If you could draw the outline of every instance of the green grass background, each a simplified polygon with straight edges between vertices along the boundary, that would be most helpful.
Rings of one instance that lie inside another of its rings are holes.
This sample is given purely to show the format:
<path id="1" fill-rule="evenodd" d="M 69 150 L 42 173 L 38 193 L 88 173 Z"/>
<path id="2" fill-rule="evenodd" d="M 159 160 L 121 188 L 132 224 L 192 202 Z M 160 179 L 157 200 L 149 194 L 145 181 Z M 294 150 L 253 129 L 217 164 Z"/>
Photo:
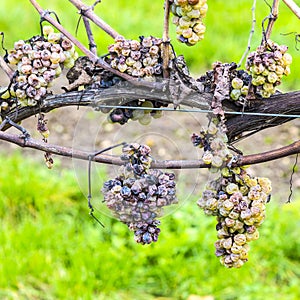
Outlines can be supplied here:
<path id="1" fill-rule="evenodd" d="M 162 219 L 162 232 L 157 243 L 147 246 L 136 244 L 126 226 L 110 218 L 96 212 L 107 227 L 102 228 L 89 217 L 85 198 L 78 188 L 73 172 L 65 170 L 49 170 L 19 155 L 15 155 L 9 158 L 1 156 L 0 175 L 0 263 L 0 299 L 142 299 L 187 299 L 190 294 L 209 295 L 221 300 L 228 299 L 300 299 L 300 246 L 299 235 L 300 205 L 298 201 L 280 207 L 274 200 L 267 207 L 267 218 L 260 230 L 260 239 L 251 243 L 250 260 L 240 269 L 225 269 L 214 255 L 215 228 L 215 220 L 205 216 L 195 205 L 198 195 L 194 195 L 189 202 L 174 213 Z M 106 176 L 104 167 L 99 176 Z"/>
<path id="2" fill-rule="evenodd" d="M 215 220 L 204 216 L 195 204 L 199 195 L 194 195 L 190 201 L 178 211 L 162 220 L 162 231 L 158 243 L 148 246 L 137 245 L 125 226 L 108 217 L 100 216 L 107 228 L 103 229 L 88 217 L 86 201 L 79 188 L 73 172 L 60 168 L 51 171 L 18 154 L 9 157 L 3 154 L 0 158 L 0 299 L 122 299 L 126 300 L 171 299 L 187 299 L 190 294 L 210 295 L 219 300 L 285 299 L 300 299 L 300 244 L 299 235 L 300 205 L 298 201 L 280 207 L 274 200 L 268 205 L 267 218 L 260 231 L 261 238 L 251 244 L 250 261 L 240 270 L 229 270 L 221 266 L 214 254 Z M 193 73 L 200 74 L 209 69 L 214 61 L 219 60 L 224 62 L 239 61 L 246 47 L 251 24 L 251 11 L 252 1 L 235 1 L 211 0 L 206 21 L 207 29 L 206 38 L 195 47 L 189 48 L 175 42 L 175 28 L 170 29 L 177 54 L 184 54 Z M 163 1 L 119 0 L 104 0 L 94 10 L 122 34 L 129 38 L 136 38 L 140 35 L 150 35 L 161 36 L 163 19 Z M 0 31 L 5 32 L 5 45 L 10 48 L 15 40 L 39 33 L 39 17 L 27 0 L 1 0 Z M 281 2 L 280 16 L 274 27 L 272 38 L 279 43 L 287 43 L 294 58 L 292 73 L 281 86 L 285 90 L 299 89 L 297 85 L 300 62 L 293 35 L 285 36 L 280 34 L 297 31 L 300 22 Z M 68 1 L 59 0 L 40 1 L 42 7 L 57 11 L 63 25 L 74 34 L 78 17 L 76 10 Z M 257 24 L 252 46 L 252 50 L 259 44 L 261 37 L 261 20 L 270 12 L 264 1 L 257 1 Z M 99 54 L 104 54 L 111 39 L 94 26 Z M 87 44 L 82 24 L 77 35 L 83 43 Z M 103 166 L 102 177 L 107 175 Z"/>

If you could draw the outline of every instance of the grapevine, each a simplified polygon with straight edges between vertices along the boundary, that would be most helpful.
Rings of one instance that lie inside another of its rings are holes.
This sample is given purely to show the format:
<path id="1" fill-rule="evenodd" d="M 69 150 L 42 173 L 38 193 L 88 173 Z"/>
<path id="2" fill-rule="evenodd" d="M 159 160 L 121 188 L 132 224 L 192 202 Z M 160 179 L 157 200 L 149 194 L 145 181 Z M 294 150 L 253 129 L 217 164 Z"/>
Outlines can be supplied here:
<path id="1" fill-rule="evenodd" d="M 177 203 L 175 174 L 161 169 L 175 167 L 207 167 L 216 178 L 208 182 L 197 204 L 207 215 L 216 217 L 217 240 L 215 244 L 215 253 L 223 266 L 230 268 L 240 268 L 249 258 L 249 243 L 259 238 L 259 229 L 265 219 L 266 204 L 270 201 L 271 182 L 267 177 L 253 177 L 244 165 L 247 158 L 237 149 L 233 148 L 232 143 L 241 137 L 237 134 L 233 134 L 228 125 L 233 118 L 227 114 L 230 109 L 243 115 L 264 104 L 266 97 L 270 103 L 280 96 L 279 86 L 284 77 L 290 74 L 292 59 L 287 46 L 278 44 L 270 40 L 271 31 L 278 13 L 275 0 L 272 9 L 276 18 L 270 17 L 267 32 L 263 31 L 263 39 L 261 45 L 248 55 L 244 70 L 235 63 L 214 62 L 213 68 L 195 80 L 191 75 L 183 56 L 177 56 L 168 35 L 168 25 L 169 12 L 166 8 L 163 38 L 142 35 L 135 39 L 128 39 L 117 32 L 92 12 L 93 8 L 80 7 L 81 1 L 71 1 L 80 11 L 84 19 L 88 37 L 91 46 L 89 50 L 39 7 L 35 0 L 30 1 L 49 25 L 43 26 L 41 34 L 17 41 L 0 62 L 10 79 L 9 85 L 0 89 L 1 131 L 13 126 L 25 133 L 25 129 L 19 124 L 24 118 L 22 112 L 30 112 L 29 116 L 38 115 L 37 131 L 42 135 L 43 143 L 36 143 L 30 136 L 14 137 L 0 131 L 0 139 L 11 141 L 24 147 L 30 147 L 44 151 L 46 164 L 50 169 L 53 164 L 52 153 L 77 157 L 88 160 L 121 165 L 116 177 L 105 182 L 101 190 L 105 204 L 115 217 L 132 231 L 136 242 L 145 245 L 157 241 L 160 233 L 159 227 L 164 208 Z M 175 111 L 182 104 L 208 110 L 208 125 L 192 135 L 191 139 L 194 146 L 204 149 L 201 160 L 192 163 L 175 161 L 173 165 L 166 161 L 158 162 L 152 156 L 150 146 L 129 142 L 124 146 L 120 157 L 93 157 L 89 153 L 70 151 L 47 144 L 50 131 L 44 114 L 59 106 L 51 102 L 51 86 L 56 78 L 61 77 L 63 68 L 69 69 L 66 76 L 69 82 L 64 88 L 67 95 L 76 96 L 80 99 L 72 103 L 79 106 L 90 104 L 96 109 L 108 115 L 108 122 L 124 125 L 133 120 L 148 126 L 152 120 L 162 117 L 163 110 L 172 105 Z M 177 41 L 192 47 L 203 39 L 206 29 L 204 19 L 208 11 L 207 0 L 171 0 L 164 2 L 173 15 L 172 23 L 176 26 Z M 115 40 L 102 56 L 98 56 L 88 19 L 99 26 Z M 270 155 L 272 159 L 298 153 L 300 148 L 299 141 L 289 147 Z M 118 92 L 113 99 L 97 100 L 105 95 L 111 95 L 113 90 L 129 90 L 133 87 L 145 88 L 138 96 Z M 251 130 L 261 129 L 260 124 L 251 123 Z M 86 55 L 78 57 L 75 45 Z M 84 103 L 86 94 L 93 100 Z M 285 109 L 283 115 L 290 111 Z M 54 31 L 55 26 L 60 32 Z"/>

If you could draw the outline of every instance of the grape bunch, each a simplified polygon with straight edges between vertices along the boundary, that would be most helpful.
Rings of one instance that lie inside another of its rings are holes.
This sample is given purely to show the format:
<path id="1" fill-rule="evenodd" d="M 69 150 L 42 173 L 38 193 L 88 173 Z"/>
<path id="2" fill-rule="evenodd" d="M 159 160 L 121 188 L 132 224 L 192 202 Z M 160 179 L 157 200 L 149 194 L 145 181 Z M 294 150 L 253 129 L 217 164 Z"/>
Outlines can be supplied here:
<path id="1" fill-rule="evenodd" d="M 139 41 L 135 40 L 128 40 L 120 36 L 115 39 L 115 43 L 110 45 L 108 48 L 110 56 L 108 60 L 111 67 L 123 73 L 136 77 L 141 78 L 146 81 L 155 82 L 157 78 L 161 78 L 163 70 L 162 67 L 162 39 L 153 37 L 152 36 L 148 37 L 141 36 Z M 140 124 L 145 125 L 150 124 L 152 118 L 158 118 L 162 116 L 162 112 L 155 109 L 168 106 L 162 102 L 151 100 L 137 99 L 131 101 L 124 105 L 127 108 L 120 108 L 109 110 L 110 114 L 108 120 L 114 123 L 119 123 L 122 125 L 128 122 L 128 120 L 138 120 Z M 174 55 L 170 46 L 170 60 L 174 59 Z M 142 107 L 145 109 L 134 109 L 129 107 Z"/>
<path id="2" fill-rule="evenodd" d="M 152 159 L 150 154 L 151 150 L 148 146 L 135 143 L 133 144 L 124 145 L 122 158 L 125 162 L 125 165 L 121 167 L 118 176 L 114 179 L 106 181 L 103 186 L 102 191 L 104 195 L 104 200 L 108 208 L 113 212 L 114 216 L 127 225 L 130 230 L 134 232 L 134 238 L 136 242 L 143 244 L 148 244 L 157 241 L 160 231 L 159 227 L 160 221 L 156 219 L 163 214 L 163 207 L 177 203 L 175 176 L 173 173 L 165 173 L 159 170 L 149 170 Z"/>
<path id="3" fill-rule="evenodd" d="M 250 75 L 244 70 L 235 70 L 231 75 L 232 78 L 231 83 L 230 99 L 238 103 L 244 104 L 249 91 L 249 86 L 251 82 L 251 75 Z"/>
<path id="4" fill-rule="evenodd" d="M 215 255 L 220 257 L 220 263 L 229 268 L 233 267 L 238 268 L 242 266 L 248 259 L 248 255 L 249 247 L 248 242 L 258 239 L 259 235 L 258 229 L 265 219 L 265 206 L 268 201 L 271 190 L 271 183 L 269 179 L 257 177 L 251 177 L 244 169 L 236 167 L 237 168 L 224 168 L 222 171 L 222 176 L 215 180 L 209 183 L 201 198 L 197 203 L 200 208 L 204 210 L 205 214 L 210 215 L 217 216 L 217 234 L 218 240 L 215 244 L 216 250 Z"/>
<path id="5" fill-rule="evenodd" d="M 252 84 L 254 87 L 256 93 L 265 98 L 267 98 L 274 94 L 277 86 L 281 84 L 281 80 L 284 75 L 290 75 L 290 65 L 292 62 L 292 57 L 288 52 L 287 54 L 288 47 L 284 45 L 279 45 L 272 41 L 268 40 L 264 45 L 258 47 L 255 52 L 250 53 L 247 58 L 246 67 L 252 77 Z"/>
<path id="6" fill-rule="evenodd" d="M 214 169 L 222 167 L 231 157 L 231 154 L 227 147 L 227 140 L 228 142 L 227 136 L 224 132 L 222 128 L 219 124 L 216 125 L 212 120 L 207 128 L 202 128 L 199 134 L 194 133 L 191 138 L 193 145 L 198 147 L 203 148 L 204 152 L 202 158 L 203 162 L 206 164 L 211 164 L 212 168 L 209 170 L 213 171 Z"/>
<path id="7" fill-rule="evenodd" d="M 177 26 L 176 32 L 178 41 L 182 42 L 189 46 L 193 46 L 199 41 L 203 39 L 206 28 L 203 23 L 203 19 L 206 15 L 208 7 L 206 0 L 171 0 L 171 11 L 174 15 L 173 19 L 173 23 Z"/>
<path id="8" fill-rule="evenodd" d="M 123 37 L 120 36 L 115 39 L 115 43 L 110 45 L 108 48 L 110 56 L 110 63 L 111 67 L 118 70 L 123 73 L 136 77 L 142 78 L 147 81 L 156 81 L 156 77 L 162 77 L 162 39 L 153 37 L 152 36 L 148 37 L 140 36 L 140 41 L 134 40 L 127 40 Z M 171 47 L 170 48 L 170 59 L 171 61 L 174 57 Z"/>
<path id="9" fill-rule="evenodd" d="M 60 75 L 63 67 L 69 68 L 73 66 L 74 62 L 78 55 L 76 51 L 73 43 L 60 33 L 55 33 L 51 26 L 43 26 L 43 36 L 35 36 L 28 40 L 20 40 L 14 43 L 14 49 L 10 50 L 7 57 L 9 64 L 16 66 L 16 72 L 9 89 L 1 95 L 2 103 L 8 101 L 7 109 L 12 103 L 9 99 L 15 96 L 21 105 L 28 106 L 33 106 L 40 102 L 47 93 L 47 88 L 50 87 L 54 79 Z"/>

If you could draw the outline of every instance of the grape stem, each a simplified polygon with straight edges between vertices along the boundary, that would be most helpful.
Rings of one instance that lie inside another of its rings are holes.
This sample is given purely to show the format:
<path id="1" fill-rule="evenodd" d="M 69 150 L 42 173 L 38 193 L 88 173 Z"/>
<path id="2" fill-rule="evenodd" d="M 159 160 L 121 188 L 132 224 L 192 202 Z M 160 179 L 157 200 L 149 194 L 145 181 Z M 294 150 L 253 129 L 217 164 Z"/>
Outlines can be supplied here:
<path id="1" fill-rule="evenodd" d="M 163 43 L 163 52 L 162 50 L 163 58 L 163 76 L 164 78 L 168 78 L 170 77 L 169 66 L 169 55 L 170 49 L 169 26 L 170 6 L 170 2 L 169 0 L 165 0 L 164 9 L 164 16 Z"/>
<path id="2" fill-rule="evenodd" d="M 93 34 L 91 28 L 90 23 L 88 18 L 84 16 L 82 16 L 84 25 L 86 30 L 89 42 L 89 50 L 95 55 L 97 55 L 97 46 L 95 42 Z"/>
<path id="3" fill-rule="evenodd" d="M 89 19 L 104 31 L 114 39 L 118 36 L 120 36 L 120 34 L 116 31 L 99 17 L 94 13 L 93 9 L 95 5 L 91 6 L 89 6 L 85 5 L 82 1 L 78 0 L 69 0 L 79 11 L 81 15 L 88 18 Z"/>
<path id="4" fill-rule="evenodd" d="M 278 17 L 279 11 L 279 0 L 274 0 L 273 3 L 271 10 L 270 15 L 263 20 L 263 26 L 265 20 L 268 19 L 268 23 L 267 28 L 264 32 L 264 27 L 263 30 L 263 35 L 262 44 L 264 44 L 270 37 L 274 24 Z"/>
<path id="5" fill-rule="evenodd" d="M 100 163 L 116 165 L 123 165 L 124 161 L 119 157 L 102 154 L 95 156 L 88 152 L 46 143 L 35 139 L 29 138 L 27 139 L 25 145 L 23 138 L 15 134 L 11 134 L 6 132 L 0 132 L 0 140 L 10 142 L 24 148 L 30 148 L 66 157 L 70 157 L 87 161 L 91 160 Z M 248 165 L 262 163 L 278 159 L 295 154 L 300 153 L 300 141 L 296 141 L 290 145 L 266 152 L 244 156 L 240 157 L 237 162 L 232 165 L 233 167 L 238 166 Z M 201 160 L 154 160 L 151 165 L 151 168 L 158 169 L 181 169 L 204 168 L 209 168 L 210 166 L 206 164 Z"/>
<path id="6" fill-rule="evenodd" d="M 290 9 L 300 20 L 300 7 L 292 0 L 283 0 L 283 1 Z"/>
<path id="7" fill-rule="evenodd" d="M 239 66 L 240 68 L 245 58 L 248 54 L 251 48 L 251 42 L 255 31 L 256 19 L 256 14 L 255 16 L 256 8 L 256 0 L 254 0 L 253 3 L 251 10 L 252 12 L 252 23 L 250 33 L 249 35 L 247 47 L 240 60 L 238 64 L 238 68 Z"/>

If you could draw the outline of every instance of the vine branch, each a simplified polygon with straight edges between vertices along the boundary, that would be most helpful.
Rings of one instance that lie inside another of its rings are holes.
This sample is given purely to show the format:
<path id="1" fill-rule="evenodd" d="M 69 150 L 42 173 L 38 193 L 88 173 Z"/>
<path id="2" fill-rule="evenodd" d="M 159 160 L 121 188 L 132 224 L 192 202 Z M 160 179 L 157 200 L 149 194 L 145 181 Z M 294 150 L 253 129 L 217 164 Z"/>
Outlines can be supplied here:
<path id="1" fill-rule="evenodd" d="M 94 13 L 93 8 L 95 6 L 89 6 L 85 5 L 82 1 L 78 0 L 69 0 L 79 11 L 81 15 L 86 17 L 89 19 L 114 39 L 118 36 L 120 36 L 120 34 L 116 31 L 99 17 Z"/>
<path id="2" fill-rule="evenodd" d="M 100 163 L 116 165 L 123 165 L 124 161 L 119 157 L 102 154 L 91 158 L 91 153 L 85 151 L 77 150 L 47 143 L 30 138 L 25 140 L 17 135 L 4 132 L 0 132 L 0 140 L 10 142 L 24 148 L 30 148 L 49 153 L 61 156 L 74 158 L 88 161 L 92 159 L 94 161 Z M 236 166 L 248 165 L 262 163 L 274 160 L 291 155 L 300 153 L 300 140 L 287 146 L 277 149 L 262 153 L 244 156 L 239 159 L 237 163 L 233 164 Z M 151 168 L 160 169 L 180 169 L 203 168 L 209 168 L 210 166 L 206 164 L 201 160 L 154 160 L 151 165 Z"/>
<path id="3" fill-rule="evenodd" d="M 278 17 L 279 11 L 279 0 L 274 0 L 273 3 L 271 10 L 270 15 L 267 17 L 269 21 L 268 22 L 267 28 L 264 34 L 264 39 L 266 40 L 270 39 L 270 37 L 274 24 Z"/>
<path id="4" fill-rule="evenodd" d="M 164 9 L 164 16 L 163 43 L 163 76 L 164 78 L 168 78 L 170 77 L 169 68 L 169 54 L 170 50 L 169 46 L 170 46 L 169 30 L 169 26 L 170 6 L 170 2 L 169 0 L 165 0 Z"/>
<path id="5" fill-rule="evenodd" d="M 283 0 L 283 1 L 294 14 L 300 19 L 300 7 L 292 0 Z"/>

